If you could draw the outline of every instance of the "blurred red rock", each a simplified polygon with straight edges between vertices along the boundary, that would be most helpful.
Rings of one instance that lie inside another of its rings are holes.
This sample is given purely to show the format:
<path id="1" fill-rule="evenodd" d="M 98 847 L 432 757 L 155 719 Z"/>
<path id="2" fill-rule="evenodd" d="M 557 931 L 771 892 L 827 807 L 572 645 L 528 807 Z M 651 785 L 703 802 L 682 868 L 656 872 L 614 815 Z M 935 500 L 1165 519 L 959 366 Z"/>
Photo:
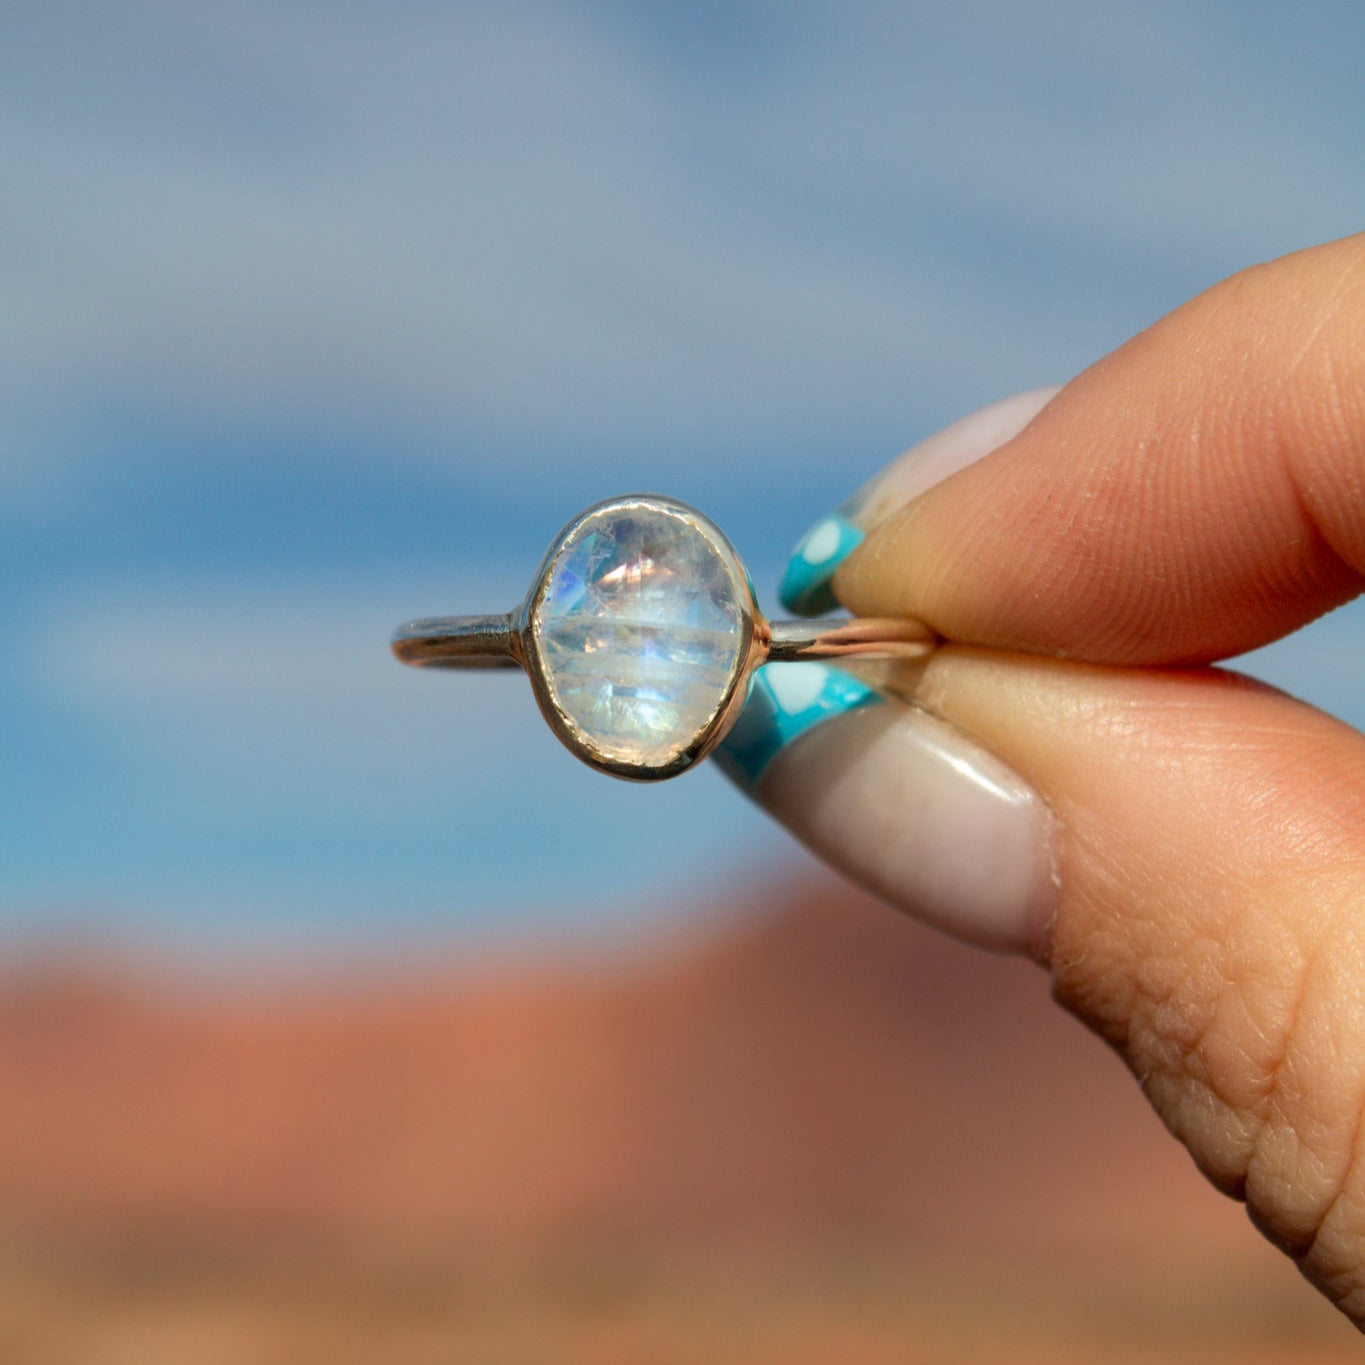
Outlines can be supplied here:
<path id="1" fill-rule="evenodd" d="M 1237 1207 L 1208 1189 L 1160 1126 L 1115 1058 L 1051 1004 L 1045 974 L 1029 964 L 984 956 L 922 931 L 857 893 L 822 879 L 693 933 L 612 957 L 441 970 L 392 963 L 369 978 L 352 970 L 273 987 L 90 968 L 11 969 L 0 989 L 0 1224 L 7 1246 L 167 1247 L 217 1253 L 236 1247 L 435 1257 L 464 1265 L 518 1264 L 593 1247 L 626 1258 L 722 1256 L 759 1245 L 767 1258 L 840 1255 L 966 1268 L 955 1292 L 968 1304 L 1002 1292 L 973 1282 L 993 1266 L 1064 1277 L 1175 1275 L 1187 1299 L 1267 1284 L 1314 1323 L 1334 1318 L 1256 1236 Z"/>
<path id="2" fill-rule="evenodd" d="M 265 996 L 77 976 L 13 977 L 0 993 L 0 1209 L 24 1223 L 122 1219 L 243 1230 L 259 1226 L 507 1244 L 591 1228 L 703 1236 L 722 1230 L 864 1234 L 913 1238 L 1140 1241 L 1155 1235 L 1224 1237 L 1227 1211 L 1162 1134 L 1120 1066 L 1049 1003 L 1045 975 L 1030 965 L 985 957 L 923 932 L 849 890 L 823 883 L 704 941 L 643 953 L 607 968 L 531 966 L 440 980 L 421 968 L 374 983 L 344 978 Z"/>

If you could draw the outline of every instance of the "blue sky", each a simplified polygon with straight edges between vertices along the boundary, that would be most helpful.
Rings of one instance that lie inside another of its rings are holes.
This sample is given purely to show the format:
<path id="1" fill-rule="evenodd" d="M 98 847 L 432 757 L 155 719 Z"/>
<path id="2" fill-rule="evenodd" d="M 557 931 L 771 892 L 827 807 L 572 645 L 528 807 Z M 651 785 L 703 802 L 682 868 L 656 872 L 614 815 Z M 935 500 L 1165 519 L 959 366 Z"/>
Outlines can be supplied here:
<path id="1" fill-rule="evenodd" d="M 582 505 L 622 491 L 665 491 L 698 504 L 732 535 L 767 600 L 796 535 L 901 448 L 961 413 L 1010 392 L 1066 378 L 1189 295 L 1237 268 L 1365 225 L 1365 103 L 1359 94 L 1365 11 L 1351 4 L 544 4 L 55 4 L 0 17 L 0 613 L 0 928 L 235 945 L 622 927 L 742 884 L 793 857 L 783 840 L 708 771 L 651 789 L 613 783 L 577 766 L 544 730 L 522 679 L 418 676 L 389 662 L 387 633 L 410 615 L 503 609 L 518 599 L 547 540 Z M 1255 662 L 1256 669 L 1360 724 L 1365 615 L 1353 609 Z"/>

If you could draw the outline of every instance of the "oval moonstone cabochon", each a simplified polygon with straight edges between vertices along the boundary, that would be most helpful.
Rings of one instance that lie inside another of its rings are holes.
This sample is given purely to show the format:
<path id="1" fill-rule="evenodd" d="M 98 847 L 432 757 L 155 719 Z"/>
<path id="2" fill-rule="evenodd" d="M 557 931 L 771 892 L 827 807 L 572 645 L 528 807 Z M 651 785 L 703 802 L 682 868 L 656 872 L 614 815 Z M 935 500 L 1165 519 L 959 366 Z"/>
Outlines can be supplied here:
<path id="1" fill-rule="evenodd" d="M 554 554 L 532 613 L 531 627 L 546 692 L 580 744 L 597 759 L 642 770 L 667 768 L 686 753 L 731 695 L 749 642 L 749 594 L 743 572 L 718 531 L 713 538 L 700 528 L 698 513 L 648 500 L 625 500 L 589 511 L 568 533 Z"/>

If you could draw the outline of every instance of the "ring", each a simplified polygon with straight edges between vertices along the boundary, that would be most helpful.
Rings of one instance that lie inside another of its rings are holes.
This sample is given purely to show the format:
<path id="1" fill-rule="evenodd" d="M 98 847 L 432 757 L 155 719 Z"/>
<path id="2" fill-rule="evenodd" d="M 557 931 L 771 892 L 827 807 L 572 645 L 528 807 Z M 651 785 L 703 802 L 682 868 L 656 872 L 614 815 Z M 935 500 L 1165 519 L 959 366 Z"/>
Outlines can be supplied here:
<path id="1" fill-rule="evenodd" d="M 934 646 L 934 633 L 916 622 L 859 618 L 821 622 L 769 622 L 757 605 L 751 581 L 731 543 L 711 521 L 685 503 L 663 496 L 631 495 L 595 504 L 570 521 L 549 548 L 524 602 L 504 615 L 425 618 L 402 625 L 392 638 L 393 653 L 406 665 L 441 668 L 520 666 L 527 673 L 544 718 L 568 749 L 590 766 L 618 777 L 644 781 L 674 777 L 705 757 L 721 742 L 741 713 L 755 669 L 766 663 L 851 658 L 892 658 L 922 655 Z"/>

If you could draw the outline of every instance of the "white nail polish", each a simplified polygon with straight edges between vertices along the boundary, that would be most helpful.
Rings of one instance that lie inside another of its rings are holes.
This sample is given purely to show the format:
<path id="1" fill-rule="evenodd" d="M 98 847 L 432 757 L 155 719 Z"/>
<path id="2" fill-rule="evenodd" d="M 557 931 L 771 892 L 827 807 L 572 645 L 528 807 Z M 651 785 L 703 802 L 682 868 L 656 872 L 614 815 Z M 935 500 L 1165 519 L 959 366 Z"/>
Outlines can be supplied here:
<path id="1" fill-rule="evenodd" d="M 1056 901 L 1055 822 L 1049 810 L 1031 786 L 956 729 L 918 709 L 894 701 L 832 718 L 799 737 L 772 760 L 755 793 L 761 804 L 829 863 L 916 918 L 977 945 L 1046 959 Z"/>
<path id="2" fill-rule="evenodd" d="M 833 516 L 825 518 L 812 529 L 802 542 L 800 552 L 806 563 L 814 567 L 820 566 L 835 558 L 841 544 L 841 530 Z"/>

